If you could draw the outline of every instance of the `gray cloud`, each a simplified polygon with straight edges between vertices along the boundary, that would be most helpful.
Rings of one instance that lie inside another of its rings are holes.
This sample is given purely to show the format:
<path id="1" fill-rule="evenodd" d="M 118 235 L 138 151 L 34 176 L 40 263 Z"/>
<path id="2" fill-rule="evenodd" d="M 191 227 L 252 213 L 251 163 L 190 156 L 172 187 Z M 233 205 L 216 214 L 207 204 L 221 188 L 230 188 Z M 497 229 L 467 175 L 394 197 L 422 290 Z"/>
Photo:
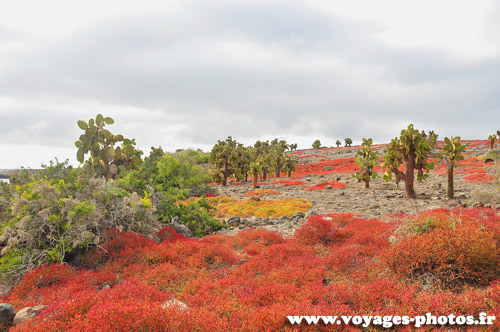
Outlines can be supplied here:
<path id="1" fill-rule="evenodd" d="M 331 145 L 337 139 L 349 136 L 358 141 L 363 137 L 373 137 L 380 143 L 398 134 L 402 126 L 412 122 L 424 129 L 434 129 L 441 134 L 480 138 L 493 130 L 499 119 L 500 98 L 497 92 L 500 78 L 500 57 L 464 62 L 443 49 L 398 47 L 380 41 L 379 34 L 384 32 L 384 25 L 367 20 L 356 20 L 332 15 L 309 6 L 306 2 L 283 6 L 276 2 L 261 4 L 239 4 L 217 1 L 202 5 L 186 1 L 182 11 L 148 13 L 97 21 L 63 37 L 55 38 L 32 36 L 0 26 L 0 44 L 5 50 L 0 57 L 0 144 L 35 144 L 70 148 L 80 133 L 75 120 L 89 118 L 98 112 L 115 117 L 116 123 L 112 130 L 135 138 L 144 149 L 159 145 L 171 149 L 186 145 L 208 147 L 216 141 L 230 135 L 242 140 L 270 136 L 288 135 L 311 140 L 316 136 L 331 138 Z"/>

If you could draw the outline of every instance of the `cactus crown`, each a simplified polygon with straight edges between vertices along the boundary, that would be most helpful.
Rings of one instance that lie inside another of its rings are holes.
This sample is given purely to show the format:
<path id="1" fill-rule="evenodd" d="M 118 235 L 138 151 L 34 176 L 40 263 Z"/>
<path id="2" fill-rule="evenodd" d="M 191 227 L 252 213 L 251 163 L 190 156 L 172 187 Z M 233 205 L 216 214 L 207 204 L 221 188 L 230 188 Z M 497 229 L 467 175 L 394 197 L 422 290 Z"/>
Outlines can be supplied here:
<path id="1" fill-rule="evenodd" d="M 143 151 L 135 149 L 135 139 L 128 139 L 123 137 L 123 135 L 114 135 L 108 130 L 103 128 L 107 125 L 113 124 L 114 120 L 110 117 L 105 117 L 98 113 L 95 119 L 89 119 L 88 123 L 81 119 L 77 123 L 80 129 L 85 131 L 75 143 L 77 149 L 77 160 L 81 163 L 85 163 L 85 155 L 90 154 L 86 162 L 90 172 L 97 177 L 113 178 L 120 172 L 130 169 L 137 168 L 142 162 L 141 156 Z M 121 146 L 114 147 L 118 142 L 122 142 Z"/>
<path id="2" fill-rule="evenodd" d="M 414 162 L 414 169 L 418 170 L 417 179 L 419 182 L 428 177 L 429 170 L 434 168 L 434 163 L 427 161 L 437 141 L 437 135 L 431 131 L 428 135 L 424 135 L 413 127 L 411 123 L 407 128 L 402 130 L 400 137 L 397 137 L 391 140 L 386 149 L 382 166 L 385 170 L 384 177 L 383 175 L 384 180 L 389 181 L 392 179 L 392 173 L 398 174 L 398 168 L 405 162 L 411 161 Z M 400 176 L 398 176 L 400 180 L 404 179 Z"/>
<path id="3" fill-rule="evenodd" d="M 378 164 L 378 152 L 370 150 L 373 142 L 371 138 L 367 139 L 363 137 L 361 148 L 357 152 L 355 156 L 355 161 L 361 169 L 351 176 L 355 178 L 360 182 L 364 181 L 367 187 L 368 187 L 370 179 L 374 179 L 378 177 L 378 174 L 374 171 L 374 167 Z"/>

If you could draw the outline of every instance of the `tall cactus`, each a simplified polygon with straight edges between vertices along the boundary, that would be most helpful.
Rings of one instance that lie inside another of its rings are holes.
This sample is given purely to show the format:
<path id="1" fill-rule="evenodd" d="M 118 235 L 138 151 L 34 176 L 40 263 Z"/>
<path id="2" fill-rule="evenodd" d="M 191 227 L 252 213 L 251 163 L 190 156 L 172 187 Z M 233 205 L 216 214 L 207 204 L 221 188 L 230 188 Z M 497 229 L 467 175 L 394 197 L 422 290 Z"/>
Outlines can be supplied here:
<path id="1" fill-rule="evenodd" d="M 224 186 L 226 186 L 228 177 L 234 173 L 234 167 L 236 156 L 236 148 L 238 143 L 230 136 L 224 141 L 218 140 L 218 141 L 211 150 L 209 159 L 214 168 L 212 172 L 212 177 L 215 182 L 220 183 Z"/>
<path id="2" fill-rule="evenodd" d="M 291 177 L 292 172 L 296 170 L 296 160 L 292 158 L 292 156 L 288 155 L 285 155 L 283 171 L 287 172 L 288 177 Z"/>
<path id="3" fill-rule="evenodd" d="M 490 144 L 490 149 L 493 149 L 494 147 L 495 141 L 496 143 L 497 136 L 494 134 L 490 135 L 489 134 L 488 140 Z"/>
<path id="4" fill-rule="evenodd" d="M 336 144 L 337 148 L 341 146 L 341 144 L 342 144 L 340 140 L 336 140 Z"/>
<path id="5" fill-rule="evenodd" d="M 115 178 L 117 174 L 126 170 L 136 168 L 142 163 L 141 155 L 142 151 L 135 148 L 136 143 L 134 139 L 130 140 L 123 137 L 123 135 L 114 135 L 108 130 L 103 128 L 107 125 L 111 125 L 115 121 L 110 117 L 104 117 L 99 113 L 95 119 L 89 119 L 88 123 L 81 119 L 77 123 L 80 129 L 85 131 L 75 143 L 77 149 L 77 160 L 81 163 L 86 163 L 91 174 L 95 177 L 105 177 L 106 179 Z M 122 142 L 121 146 L 114 147 L 118 142 Z M 89 158 L 85 161 L 85 154 L 89 154 Z"/>
<path id="6" fill-rule="evenodd" d="M 358 171 L 354 174 L 351 175 L 358 180 L 358 182 L 364 181 L 365 188 L 369 188 L 370 179 L 374 179 L 378 177 L 378 174 L 374 171 L 374 167 L 378 164 L 378 152 L 370 150 L 373 143 L 372 139 L 370 137 L 369 139 L 363 138 L 361 148 L 357 152 L 355 156 L 355 162 L 360 166 L 360 171 Z"/>
<path id="7" fill-rule="evenodd" d="M 405 186 L 406 194 L 409 199 L 413 199 L 417 196 L 414 190 L 414 171 L 417 170 L 417 180 L 420 181 L 428 177 L 429 170 L 434 168 L 434 163 L 427 161 L 432 149 L 428 139 L 433 139 L 438 136 L 434 134 L 426 138 L 410 124 L 407 129 L 401 131 L 401 136 L 393 139 L 387 146 L 384 157 L 385 162 L 381 166 L 386 170 L 383 177 L 385 181 L 390 181 L 394 173 L 397 186 L 401 180 L 405 182 Z M 405 163 L 405 172 L 400 171 L 399 167 Z"/>
<path id="8" fill-rule="evenodd" d="M 284 165 L 284 160 L 285 162 L 286 155 L 285 151 L 289 149 L 289 146 L 285 140 L 279 140 L 279 142 L 277 138 L 271 141 L 271 151 L 272 159 L 274 160 L 275 170 L 275 174 L 276 178 L 279 178 Z"/>
<path id="9" fill-rule="evenodd" d="M 344 139 L 345 145 L 345 147 L 349 147 L 351 146 L 353 142 L 351 138 L 346 138 Z"/>
<path id="10" fill-rule="evenodd" d="M 233 170 L 234 175 L 237 181 L 244 179 L 246 182 L 248 178 L 250 160 L 251 156 L 250 156 L 248 148 L 241 143 L 237 143 L 234 150 L 233 157 L 233 162 L 235 166 Z"/>
<path id="11" fill-rule="evenodd" d="M 260 150 L 261 169 L 262 175 L 261 177 L 264 181 L 268 179 L 267 178 L 268 174 L 271 174 L 274 170 L 274 166 L 273 154 L 271 148 L 271 146 L 268 140 L 264 141 L 257 141 L 255 146 L 259 146 Z"/>
<path id="12" fill-rule="evenodd" d="M 263 173 L 263 168 L 266 162 L 265 154 L 262 142 L 258 141 L 254 145 L 254 146 L 249 148 L 250 156 L 251 156 L 250 169 L 252 176 L 252 187 L 257 189 L 257 182 L 259 174 Z"/>
<path id="13" fill-rule="evenodd" d="M 313 142 L 312 147 L 314 149 L 319 149 L 321 147 L 321 143 L 319 139 L 317 139 Z"/>
<path id="14" fill-rule="evenodd" d="M 439 164 L 443 164 L 447 166 L 447 197 L 451 200 L 454 196 L 454 166 L 456 166 L 456 162 L 464 159 L 462 153 L 465 149 L 466 145 L 460 143 L 461 138 L 459 136 L 455 137 L 451 136 L 450 138 L 446 137 L 444 138 L 445 144 L 443 149 L 446 153 L 440 153 L 436 154 L 436 159 Z"/>

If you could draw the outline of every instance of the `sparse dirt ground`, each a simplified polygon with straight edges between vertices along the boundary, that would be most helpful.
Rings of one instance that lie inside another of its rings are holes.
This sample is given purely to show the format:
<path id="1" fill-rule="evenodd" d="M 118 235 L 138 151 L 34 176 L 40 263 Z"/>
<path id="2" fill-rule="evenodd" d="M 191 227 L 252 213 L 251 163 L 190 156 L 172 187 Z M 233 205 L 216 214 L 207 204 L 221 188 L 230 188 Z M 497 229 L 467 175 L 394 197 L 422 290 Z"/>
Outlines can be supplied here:
<path id="1" fill-rule="evenodd" d="M 307 186 L 337 180 L 349 186 L 341 189 L 305 190 L 305 185 L 284 186 L 283 184 L 269 184 L 277 178 L 268 179 L 260 188 L 265 189 L 272 189 L 279 191 L 278 195 L 267 196 L 263 199 L 304 198 L 310 201 L 314 207 L 310 210 L 318 214 L 353 212 L 367 218 L 383 218 L 398 213 L 412 214 L 426 210 L 446 207 L 471 206 L 475 203 L 471 201 L 472 191 L 479 186 L 483 190 L 494 190 L 496 186 L 492 183 L 472 183 L 464 180 L 464 177 L 471 174 L 455 173 L 455 199 L 446 199 L 446 174 L 439 174 L 435 171 L 431 171 L 429 177 L 422 182 L 415 181 L 415 189 L 418 198 L 413 200 L 406 199 L 403 181 L 397 189 L 394 182 L 385 182 L 381 177 L 371 181 L 369 189 L 365 189 L 363 183 L 359 183 L 350 173 L 308 174 L 300 178 L 281 177 L 285 180 L 301 180 L 307 182 Z M 311 165 L 325 160 L 344 159 L 354 159 L 357 147 L 349 148 L 326 148 L 318 150 L 301 150 L 296 154 L 302 157 L 297 158 L 298 165 Z M 229 196 L 240 199 L 246 199 L 243 195 L 253 189 L 250 181 L 249 184 L 220 186 L 216 186 L 216 190 L 220 195 Z M 485 154 L 489 149 L 483 143 L 478 146 L 469 148 L 467 158 L 474 157 Z M 493 163 L 485 164 L 483 161 L 482 165 L 488 174 L 495 174 L 496 168 Z M 383 155 L 383 147 L 378 147 L 379 155 Z"/>

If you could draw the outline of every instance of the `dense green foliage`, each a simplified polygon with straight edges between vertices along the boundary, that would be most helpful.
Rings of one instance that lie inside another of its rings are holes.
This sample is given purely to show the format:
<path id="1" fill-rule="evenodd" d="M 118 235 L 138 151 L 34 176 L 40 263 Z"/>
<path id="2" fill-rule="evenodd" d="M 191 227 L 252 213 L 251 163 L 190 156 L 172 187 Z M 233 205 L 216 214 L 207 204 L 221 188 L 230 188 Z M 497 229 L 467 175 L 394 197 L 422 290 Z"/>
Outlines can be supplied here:
<path id="1" fill-rule="evenodd" d="M 152 148 L 150 155 L 143 162 L 140 157 L 141 152 L 134 147 L 134 140 L 127 140 L 121 135 L 113 135 L 104 128 L 105 124 L 112 124 L 114 120 L 98 115 L 95 120 L 79 121 L 77 125 L 86 132 L 76 144 L 80 163 L 85 154 L 90 153 L 83 168 L 74 168 L 67 162 L 51 161 L 49 165 L 42 165 L 43 170 L 37 172 L 23 170 L 12 176 L 9 183 L 0 182 L 0 275 L 4 278 L 14 278 L 41 264 L 52 262 L 70 262 L 92 247 L 100 247 L 106 242 L 108 230 L 131 231 L 154 237 L 159 227 L 173 222 L 185 224 L 194 235 L 202 236 L 221 229 L 222 225 L 214 216 L 214 208 L 205 200 L 185 204 L 181 202 L 192 196 L 199 196 L 209 193 L 209 176 L 206 166 L 208 154 L 198 150 L 179 150 L 172 154 L 164 152 L 161 148 Z M 115 147 L 116 142 L 122 142 L 121 147 Z"/>
<path id="2" fill-rule="evenodd" d="M 319 149 L 321 147 L 321 143 L 319 139 L 317 139 L 313 142 L 312 147 L 314 149 Z"/>
<path id="3" fill-rule="evenodd" d="M 200 236 L 222 229 L 220 222 L 213 217 L 214 213 L 213 208 L 207 204 L 197 204 L 184 205 L 178 203 L 192 196 L 198 196 L 208 194 L 209 190 L 208 184 L 210 180 L 208 170 L 196 163 L 207 160 L 207 155 L 199 150 L 185 150 L 174 154 L 164 153 L 161 148 L 152 148 L 150 156 L 145 158 L 144 162 L 140 169 L 128 172 L 124 177 L 116 182 L 117 186 L 131 192 L 151 192 L 151 200 L 155 210 L 154 215 L 160 223 L 180 222 L 186 224 L 195 235 Z"/>
<path id="4" fill-rule="evenodd" d="M 345 141 L 345 145 L 346 147 L 350 147 L 351 146 L 353 142 L 351 138 L 345 138 L 344 141 Z"/>

